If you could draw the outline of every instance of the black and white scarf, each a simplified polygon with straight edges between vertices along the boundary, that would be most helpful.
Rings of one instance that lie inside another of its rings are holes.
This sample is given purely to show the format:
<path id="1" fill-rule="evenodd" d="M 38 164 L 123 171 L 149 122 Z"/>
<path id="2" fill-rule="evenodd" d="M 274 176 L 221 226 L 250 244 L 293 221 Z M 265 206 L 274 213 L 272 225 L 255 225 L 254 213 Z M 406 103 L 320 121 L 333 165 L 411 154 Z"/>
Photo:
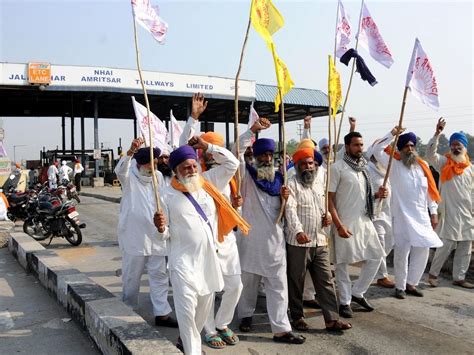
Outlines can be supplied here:
<path id="1" fill-rule="evenodd" d="M 372 184 L 370 176 L 368 172 L 367 167 L 368 161 L 362 156 L 359 160 L 355 160 L 346 153 L 344 153 L 344 157 L 343 159 L 354 171 L 358 172 L 362 172 L 365 178 L 366 182 L 366 214 L 372 221 L 374 218 L 374 196 L 372 190 Z"/>

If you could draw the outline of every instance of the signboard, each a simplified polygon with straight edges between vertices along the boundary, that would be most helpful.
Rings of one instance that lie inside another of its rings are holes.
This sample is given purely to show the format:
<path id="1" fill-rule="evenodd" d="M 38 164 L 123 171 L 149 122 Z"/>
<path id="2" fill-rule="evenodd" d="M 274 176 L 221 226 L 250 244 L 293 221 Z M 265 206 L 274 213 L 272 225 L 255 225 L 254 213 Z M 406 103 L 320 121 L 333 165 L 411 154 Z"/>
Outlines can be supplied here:
<path id="1" fill-rule="evenodd" d="M 92 91 L 117 91 L 134 93 L 141 92 L 142 88 L 137 70 L 100 67 L 87 67 L 56 65 L 51 65 L 48 77 L 50 81 L 49 87 L 58 90 L 66 89 Z M 148 92 L 158 91 L 162 94 L 178 95 L 183 93 L 191 95 L 196 92 L 200 92 L 209 97 L 219 97 L 233 99 L 234 95 L 235 80 L 231 78 L 158 72 L 143 71 L 143 80 Z M 0 85 L 5 86 L 12 85 L 17 86 L 30 85 L 28 69 L 28 64 L 0 63 Z M 255 101 L 256 89 L 255 81 L 239 80 L 239 96 L 244 100 Z"/>
<path id="2" fill-rule="evenodd" d="M 49 85 L 51 82 L 51 65 L 48 63 L 28 63 L 28 82 L 31 84 L 42 84 Z"/>
<path id="3" fill-rule="evenodd" d="M 7 158 L 0 158 L 0 175 L 11 174 L 12 169 L 11 168 L 11 160 Z"/>

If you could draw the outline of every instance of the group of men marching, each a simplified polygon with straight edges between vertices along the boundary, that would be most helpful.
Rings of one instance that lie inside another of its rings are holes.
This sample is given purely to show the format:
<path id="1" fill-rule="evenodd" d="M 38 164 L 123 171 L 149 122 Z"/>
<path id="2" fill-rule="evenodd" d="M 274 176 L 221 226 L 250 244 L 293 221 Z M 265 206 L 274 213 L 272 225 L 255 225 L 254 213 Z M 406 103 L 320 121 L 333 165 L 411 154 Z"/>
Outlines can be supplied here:
<path id="1" fill-rule="evenodd" d="M 351 324 L 340 319 L 353 317 L 351 304 L 356 303 L 371 312 L 374 308 L 364 295 L 374 278 L 382 287 L 395 287 L 395 296 L 401 300 L 407 295 L 424 296 L 418 286 L 427 263 L 430 248 L 437 248 L 428 279 L 431 286 L 437 286 L 440 269 L 452 250 L 456 249 L 453 272 L 454 285 L 472 287 L 465 279 L 470 259 L 473 236 L 471 192 L 474 184 L 474 171 L 467 155 L 467 139 L 463 133 L 455 133 L 450 140 L 450 152 L 444 156 L 437 153 L 437 142 L 446 122 L 440 120 L 427 153 L 428 162 L 441 174 L 439 193 L 428 165 L 416 155 L 416 136 L 397 127 L 370 146 L 365 159 L 363 137 L 353 129 L 344 138 L 344 147 L 330 166 L 327 197 L 325 189 L 329 152 L 327 140 L 321 139 L 318 150 L 308 134 L 294 152 L 292 169 L 286 184 L 281 172 L 274 168 L 275 141 L 267 138 L 256 139 L 256 134 L 270 126 L 270 122 L 262 117 L 240 136 L 232 151 L 225 150 L 223 137 L 214 131 L 195 136 L 200 116 L 208 106 L 203 96 L 197 93 L 192 100 L 192 111 L 180 140 L 180 147 L 171 152 L 154 149 L 155 162 L 151 162 L 149 148 L 140 148 L 144 142 L 142 138 L 135 139 L 126 155 L 119 162 L 115 169 L 123 190 L 118 229 L 118 237 L 122 255 L 123 300 L 133 307 L 137 306 L 141 275 L 147 270 L 156 326 L 179 327 L 178 347 L 187 354 L 201 354 L 201 333 L 204 328 L 206 345 L 219 349 L 238 344 L 239 338 L 229 327 L 236 309 L 242 333 L 251 331 L 259 290 L 264 287 L 268 317 L 275 342 L 302 344 L 306 338 L 291 330 L 306 331 L 309 327 L 305 320 L 303 308 L 307 303 L 316 304 L 322 309 L 326 330 L 340 332 L 352 328 Z M 395 283 L 388 278 L 385 256 L 394 248 Z M 359 262 L 361 266 L 359 277 L 352 286 L 348 266 Z M 394 157 L 388 185 L 382 185 L 391 152 Z M 172 310 L 168 302 L 169 277 L 171 281 L 176 320 L 170 316 Z M 215 293 L 223 291 L 219 308 L 215 314 Z M 396 152 L 390 151 L 392 139 L 400 134 Z M 158 202 L 153 188 L 154 178 L 160 188 Z M 152 173 L 152 163 L 159 167 L 155 178 Z M 331 263 L 335 265 L 335 284 L 332 269 Z M 307 117 L 305 128 L 311 123 Z"/>

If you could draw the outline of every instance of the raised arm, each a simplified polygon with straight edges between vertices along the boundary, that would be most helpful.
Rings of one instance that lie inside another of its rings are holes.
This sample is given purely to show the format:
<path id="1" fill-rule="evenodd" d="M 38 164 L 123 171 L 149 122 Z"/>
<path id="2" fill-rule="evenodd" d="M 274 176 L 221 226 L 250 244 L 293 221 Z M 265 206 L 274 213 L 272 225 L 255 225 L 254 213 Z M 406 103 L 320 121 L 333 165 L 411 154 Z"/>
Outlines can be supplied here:
<path id="1" fill-rule="evenodd" d="M 195 134 L 198 128 L 200 115 L 206 110 L 208 102 L 204 100 L 203 94 L 199 93 L 193 95 L 192 100 L 192 106 L 191 115 L 188 119 L 185 126 L 184 125 L 183 131 L 180 137 L 179 144 L 181 146 L 188 144 L 188 142 Z"/>
<path id="2" fill-rule="evenodd" d="M 115 168 L 114 171 L 123 186 L 128 178 L 129 171 L 131 164 L 131 160 L 133 156 L 144 142 L 144 138 L 140 137 L 133 140 L 130 147 L 125 156 L 120 159 Z"/>
<path id="3" fill-rule="evenodd" d="M 426 154 L 426 160 L 430 163 L 428 164 L 432 165 L 439 173 L 444 165 L 445 165 L 447 158 L 437 153 L 437 151 L 439 140 L 439 136 L 444 129 L 446 124 L 445 120 L 441 117 L 438 121 L 436 127 L 435 133 L 429 142 L 427 147 Z"/>
<path id="4" fill-rule="evenodd" d="M 313 116 L 309 115 L 304 118 L 304 128 L 302 136 L 302 139 L 311 139 L 311 123 L 312 117 Z"/>

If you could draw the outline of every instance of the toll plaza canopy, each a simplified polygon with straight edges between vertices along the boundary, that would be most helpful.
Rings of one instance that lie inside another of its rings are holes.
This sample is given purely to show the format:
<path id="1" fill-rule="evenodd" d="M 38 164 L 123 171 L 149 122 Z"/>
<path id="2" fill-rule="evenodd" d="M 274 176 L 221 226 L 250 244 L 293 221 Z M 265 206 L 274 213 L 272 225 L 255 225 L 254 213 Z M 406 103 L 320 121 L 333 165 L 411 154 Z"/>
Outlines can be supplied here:
<path id="1" fill-rule="evenodd" d="M 0 107 L 0 116 L 9 117 L 33 116 L 38 117 L 91 117 L 119 119 L 135 119 L 131 97 L 132 95 L 144 105 L 143 93 L 137 70 L 80 66 L 50 65 L 50 85 L 30 85 L 29 80 L 28 64 L 8 63 L 0 63 L 0 93 L 2 100 Z M 158 72 L 143 71 L 143 77 L 149 96 L 151 111 L 164 121 L 169 119 L 171 109 L 178 120 L 185 120 L 190 113 L 192 93 L 202 92 L 209 101 L 208 108 L 200 119 L 204 122 L 220 122 L 225 123 L 234 122 L 234 94 L 235 80 L 231 78 Z M 254 107 L 260 116 L 269 118 L 273 122 L 278 122 L 279 116 L 274 111 L 274 100 L 277 90 L 275 86 L 257 84 L 249 80 L 239 80 L 239 122 L 247 124 L 250 104 L 254 102 Z M 320 116 L 327 116 L 327 96 L 321 90 L 294 88 L 284 97 L 285 109 L 285 121 L 301 120 L 305 115 Z"/>

